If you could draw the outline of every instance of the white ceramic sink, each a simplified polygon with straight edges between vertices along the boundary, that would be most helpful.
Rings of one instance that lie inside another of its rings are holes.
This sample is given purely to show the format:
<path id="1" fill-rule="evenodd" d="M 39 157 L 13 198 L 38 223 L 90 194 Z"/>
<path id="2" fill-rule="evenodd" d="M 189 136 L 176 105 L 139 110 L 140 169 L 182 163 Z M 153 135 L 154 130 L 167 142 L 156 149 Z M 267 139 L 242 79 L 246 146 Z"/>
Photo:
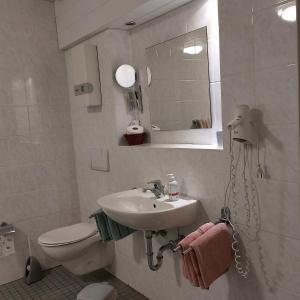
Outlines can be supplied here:
<path id="1" fill-rule="evenodd" d="M 131 190 L 108 195 L 101 198 L 97 201 L 100 206 L 109 217 L 119 223 L 139 230 L 158 230 L 167 229 L 185 226 L 193 223 L 197 215 L 197 200 L 192 200 L 180 199 L 176 201 L 169 201 L 167 197 L 156 199 L 153 193 L 149 191 L 145 192 L 141 189 Z"/>

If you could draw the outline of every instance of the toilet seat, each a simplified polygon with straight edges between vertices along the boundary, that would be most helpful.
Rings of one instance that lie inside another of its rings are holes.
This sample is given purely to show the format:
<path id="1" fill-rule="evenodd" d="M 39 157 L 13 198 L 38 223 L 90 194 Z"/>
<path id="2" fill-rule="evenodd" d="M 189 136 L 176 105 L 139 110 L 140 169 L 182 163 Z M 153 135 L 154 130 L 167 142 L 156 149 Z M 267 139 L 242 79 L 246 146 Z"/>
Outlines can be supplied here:
<path id="1" fill-rule="evenodd" d="M 95 223 L 78 223 L 76 224 L 60 228 L 53 230 L 41 235 L 38 239 L 39 244 L 44 246 L 51 247 L 67 245 L 80 242 L 98 234 L 98 231 Z"/>
<path id="2" fill-rule="evenodd" d="M 95 223 L 80 223 L 53 230 L 43 234 L 38 238 L 38 242 L 45 254 L 58 263 L 60 263 L 72 273 L 78 275 L 82 275 L 111 265 L 114 257 L 114 244 L 107 242 L 108 243 L 101 242 L 101 238 L 98 231 Z"/>

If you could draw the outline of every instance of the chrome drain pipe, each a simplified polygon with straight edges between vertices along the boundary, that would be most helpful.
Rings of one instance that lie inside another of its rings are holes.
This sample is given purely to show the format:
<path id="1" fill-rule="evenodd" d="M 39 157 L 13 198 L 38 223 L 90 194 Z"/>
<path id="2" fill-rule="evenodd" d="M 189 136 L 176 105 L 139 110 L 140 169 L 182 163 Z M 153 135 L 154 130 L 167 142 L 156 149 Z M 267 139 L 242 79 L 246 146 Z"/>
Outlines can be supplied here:
<path id="1" fill-rule="evenodd" d="M 177 247 L 177 243 L 184 237 L 179 237 L 178 240 L 174 241 L 175 240 L 170 240 L 167 244 L 163 245 L 160 247 L 156 256 L 156 264 L 154 264 L 154 257 L 152 240 L 153 238 L 153 234 L 158 235 L 156 234 L 160 234 L 160 232 L 157 233 L 152 231 L 146 231 L 145 234 L 146 241 L 147 247 L 147 255 L 148 265 L 150 269 L 150 270 L 155 271 L 159 270 L 161 268 L 163 261 L 163 254 L 166 250 L 170 250 L 172 251 Z"/>

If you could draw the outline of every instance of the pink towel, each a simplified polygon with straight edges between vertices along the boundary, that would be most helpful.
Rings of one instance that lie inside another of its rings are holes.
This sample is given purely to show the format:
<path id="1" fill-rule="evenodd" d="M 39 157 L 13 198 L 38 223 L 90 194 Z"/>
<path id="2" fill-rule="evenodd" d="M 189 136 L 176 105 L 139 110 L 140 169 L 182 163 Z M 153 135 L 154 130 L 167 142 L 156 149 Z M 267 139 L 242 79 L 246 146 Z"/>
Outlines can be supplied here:
<path id="1" fill-rule="evenodd" d="M 198 277 L 200 277 L 204 286 L 200 285 L 200 286 L 208 289 L 212 282 L 213 282 L 219 277 L 227 271 L 232 263 L 233 259 L 233 255 L 231 246 L 232 244 L 232 233 L 230 228 L 224 223 L 219 224 L 215 225 L 205 232 L 205 234 L 200 235 L 190 243 L 190 247 L 192 247 L 194 255 L 192 262 L 194 269 L 197 269 L 199 273 Z"/>
<path id="2" fill-rule="evenodd" d="M 194 262 L 196 259 L 195 254 L 193 251 L 183 256 L 183 273 L 184 277 L 188 279 L 195 286 L 205 287 L 204 286 L 204 285 L 199 272 L 198 268 L 194 268 L 193 260 Z M 202 235 L 208 230 L 214 226 L 214 224 L 212 223 L 206 223 L 190 234 L 182 240 L 179 244 L 181 246 L 182 250 L 183 251 L 187 250 L 192 242 Z"/>

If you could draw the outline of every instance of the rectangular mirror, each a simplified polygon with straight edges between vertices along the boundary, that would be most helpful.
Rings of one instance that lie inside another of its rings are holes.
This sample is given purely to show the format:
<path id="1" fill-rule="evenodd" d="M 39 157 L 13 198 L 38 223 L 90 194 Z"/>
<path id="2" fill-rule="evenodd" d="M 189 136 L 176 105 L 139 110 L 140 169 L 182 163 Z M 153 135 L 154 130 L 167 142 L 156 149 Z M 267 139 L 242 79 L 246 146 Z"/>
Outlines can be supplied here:
<path id="1" fill-rule="evenodd" d="M 153 46 L 146 49 L 148 84 L 149 105 L 150 109 L 150 119 L 153 130 L 184 130 L 191 129 L 212 128 L 209 70 L 207 32 L 207 26 Z"/>

